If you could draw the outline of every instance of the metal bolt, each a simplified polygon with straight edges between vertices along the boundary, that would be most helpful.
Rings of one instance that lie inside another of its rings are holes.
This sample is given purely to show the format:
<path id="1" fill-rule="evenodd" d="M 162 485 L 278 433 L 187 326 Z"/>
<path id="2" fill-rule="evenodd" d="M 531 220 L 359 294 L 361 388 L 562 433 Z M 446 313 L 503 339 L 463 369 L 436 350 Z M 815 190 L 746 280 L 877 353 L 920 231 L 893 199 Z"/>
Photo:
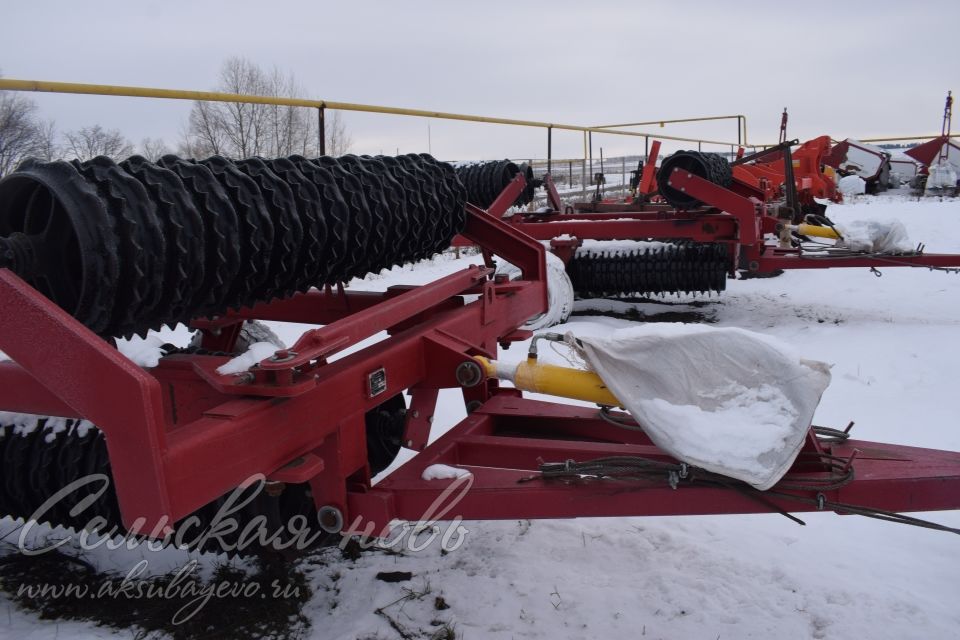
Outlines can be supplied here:
<path id="1" fill-rule="evenodd" d="M 456 381 L 462 386 L 467 387 L 473 387 L 481 383 L 483 379 L 483 372 L 479 365 L 473 360 L 467 360 L 458 365 L 455 372 Z"/>
<path id="2" fill-rule="evenodd" d="M 265 494 L 271 497 L 277 497 L 282 494 L 285 488 L 285 483 L 281 482 L 271 482 L 267 481 L 264 486 L 264 490 Z"/>
<path id="3" fill-rule="evenodd" d="M 468 414 L 473 412 L 482 406 L 482 402 L 476 400 L 468 402 L 466 406 L 466 410 Z"/>
<path id="4" fill-rule="evenodd" d="M 297 353 L 293 351 L 290 351 L 285 349 L 281 349 L 276 351 L 274 355 L 269 359 L 273 362 L 285 362 L 291 360 L 296 357 Z"/>
<path id="5" fill-rule="evenodd" d="M 329 533 L 337 533 L 341 531 L 344 523 L 343 514 L 338 508 L 330 505 L 322 506 L 318 511 L 318 523 L 323 530 Z"/>

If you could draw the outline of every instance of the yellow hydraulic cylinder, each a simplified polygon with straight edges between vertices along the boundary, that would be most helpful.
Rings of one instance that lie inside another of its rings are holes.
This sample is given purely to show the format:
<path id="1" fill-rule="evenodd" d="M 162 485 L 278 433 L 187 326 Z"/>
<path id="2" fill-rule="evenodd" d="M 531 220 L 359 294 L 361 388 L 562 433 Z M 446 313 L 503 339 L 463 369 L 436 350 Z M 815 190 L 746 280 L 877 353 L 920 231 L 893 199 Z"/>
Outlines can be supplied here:
<path id="1" fill-rule="evenodd" d="M 479 363 L 488 377 L 511 381 L 516 388 L 527 391 L 586 401 L 607 406 L 622 406 L 622 404 L 606 386 L 598 375 L 589 371 L 539 363 L 535 358 L 529 358 L 515 365 L 494 361 L 478 356 L 474 359 Z"/>
<path id="2" fill-rule="evenodd" d="M 835 239 L 839 239 L 840 237 L 836 230 L 831 227 L 813 225 L 802 223 L 795 227 L 795 230 L 802 235 Z"/>

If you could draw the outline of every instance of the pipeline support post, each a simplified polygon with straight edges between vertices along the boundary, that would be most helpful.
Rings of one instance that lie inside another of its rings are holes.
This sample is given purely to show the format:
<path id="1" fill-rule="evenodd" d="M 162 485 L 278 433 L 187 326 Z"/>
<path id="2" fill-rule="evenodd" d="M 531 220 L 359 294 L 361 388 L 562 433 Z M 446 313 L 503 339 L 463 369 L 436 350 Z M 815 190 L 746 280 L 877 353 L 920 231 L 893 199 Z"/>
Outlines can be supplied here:
<path id="1" fill-rule="evenodd" d="M 589 167 L 588 176 L 592 182 L 594 174 L 593 170 L 592 149 L 592 130 L 588 134 L 588 149 Z"/>
<path id="2" fill-rule="evenodd" d="M 325 123 L 325 106 L 320 106 L 318 109 L 318 143 L 319 155 L 323 156 L 326 155 L 326 146 Z"/>
<path id="3" fill-rule="evenodd" d="M 588 135 L 587 131 L 583 131 L 583 159 L 581 169 L 581 177 L 582 197 L 586 197 L 587 189 L 587 181 L 586 177 L 587 171 L 588 143 Z"/>
<path id="4" fill-rule="evenodd" d="M 552 169 L 552 125 L 547 127 L 547 173 L 550 174 Z"/>

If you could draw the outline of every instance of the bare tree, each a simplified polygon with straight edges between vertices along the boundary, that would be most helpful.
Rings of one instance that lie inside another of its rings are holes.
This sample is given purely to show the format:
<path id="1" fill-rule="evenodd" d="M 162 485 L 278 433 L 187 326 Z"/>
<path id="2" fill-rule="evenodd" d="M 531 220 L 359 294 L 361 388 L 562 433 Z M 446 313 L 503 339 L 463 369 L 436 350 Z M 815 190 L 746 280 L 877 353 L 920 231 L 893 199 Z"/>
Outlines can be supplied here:
<path id="1" fill-rule="evenodd" d="M 88 126 L 75 131 L 64 133 L 66 142 L 64 146 L 65 155 L 74 157 L 80 160 L 88 160 L 97 156 L 105 156 L 118 159 L 131 155 L 133 151 L 133 145 L 117 130 L 105 130 L 99 125 Z"/>
<path id="2" fill-rule="evenodd" d="M 265 119 L 267 111 L 267 105 L 243 103 L 213 103 L 207 107 L 217 114 L 211 121 L 218 124 L 225 135 L 230 155 L 243 158 L 261 154 L 261 147 L 266 145 Z M 266 84 L 261 69 L 248 60 L 236 57 L 228 60 L 222 67 L 220 91 L 239 94 L 260 95 L 266 93 Z"/>
<path id="3" fill-rule="evenodd" d="M 37 128 L 37 142 L 33 154 L 36 157 L 47 162 L 57 159 L 60 153 L 60 148 L 57 142 L 56 128 L 54 120 L 38 121 Z"/>
<path id="4" fill-rule="evenodd" d="M 204 102 L 195 102 L 191 110 L 182 138 L 179 150 L 180 154 L 187 157 L 200 157 L 226 154 L 227 141 L 223 123 L 218 110 L 214 109 L 214 103 Z"/>
<path id="5" fill-rule="evenodd" d="M 256 156 L 279 157 L 293 154 L 314 155 L 319 151 L 315 110 L 310 108 L 248 103 L 195 102 L 188 119 L 181 152 L 194 156 L 217 154 L 237 158 Z M 286 75 L 276 68 L 266 71 L 245 58 L 234 57 L 227 60 L 221 68 L 218 92 L 279 97 L 300 97 L 305 92 L 292 74 Z M 347 152 L 351 141 L 338 112 L 327 120 L 327 152 L 337 155 Z"/>
<path id="6" fill-rule="evenodd" d="M 52 121 L 46 122 L 38 118 L 36 103 L 17 92 L 0 91 L 0 177 L 10 172 L 24 159 L 31 156 L 49 160 L 55 155 L 54 136 L 54 125 Z"/>
<path id="7" fill-rule="evenodd" d="M 326 150 L 327 154 L 337 156 L 348 153 L 352 144 L 352 138 L 349 134 L 345 125 L 342 120 L 340 113 L 335 111 L 331 117 L 326 118 L 325 128 L 326 132 Z"/>
<path id="8" fill-rule="evenodd" d="M 173 152 L 161 138 L 153 139 L 148 137 L 143 139 L 140 144 L 139 153 L 148 160 L 155 162 L 165 155 Z"/>

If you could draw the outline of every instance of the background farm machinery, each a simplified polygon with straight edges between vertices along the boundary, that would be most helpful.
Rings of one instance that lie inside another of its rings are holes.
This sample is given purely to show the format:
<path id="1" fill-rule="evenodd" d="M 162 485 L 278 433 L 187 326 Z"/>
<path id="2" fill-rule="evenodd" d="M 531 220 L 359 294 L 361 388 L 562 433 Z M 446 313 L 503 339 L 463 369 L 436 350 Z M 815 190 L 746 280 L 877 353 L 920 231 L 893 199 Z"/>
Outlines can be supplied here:
<path id="1" fill-rule="evenodd" d="M 244 526 L 253 523 L 285 534 L 257 547 L 281 544 L 301 525 L 309 530 L 382 534 L 393 519 L 420 520 L 449 492 L 450 482 L 425 479 L 424 470 L 438 463 L 469 469 L 473 477 L 450 515 L 478 519 L 808 511 L 823 509 L 914 522 L 894 511 L 960 508 L 960 454 L 858 441 L 845 432 L 810 428 L 803 451 L 782 481 L 765 492 L 669 458 L 615 411 L 530 400 L 488 374 L 499 349 L 531 337 L 521 325 L 547 308 L 545 248 L 523 231 L 548 229 L 554 222 L 503 222 L 500 213 L 528 192 L 525 172 L 517 171 L 486 211 L 469 202 L 475 197 L 452 168 L 429 157 L 186 161 L 171 156 L 159 161 L 31 163 L 0 182 L 3 268 L 0 274 L 0 347 L 12 360 L 0 364 L 0 404 L 7 412 L 0 439 L 3 461 L 0 506 L 4 514 L 82 528 L 96 514 L 101 531 L 131 531 L 204 547 L 203 526 L 214 523 L 237 486 L 252 492 L 228 541 L 242 547 Z M 587 222 L 616 236 L 627 225 L 644 233 L 722 244 L 765 268 L 807 262 L 796 248 L 758 249 L 757 239 L 793 221 L 768 215 L 760 202 L 698 175 L 696 167 L 668 166 L 660 182 L 698 201 L 666 218 L 660 209 Z M 519 280 L 496 276 L 492 266 L 473 266 L 419 287 L 394 287 L 381 294 L 348 290 L 337 284 L 344 278 L 439 251 L 457 234 L 520 268 Z M 234 357 L 244 323 L 251 319 L 312 324 L 290 348 L 276 349 L 233 374 L 219 369 Z M 142 369 L 120 353 L 111 338 L 188 320 L 201 332 L 198 347 L 167 347 L 155 366 Z M 539 377 L 538 391 L 617 405 L 595 376 L 561 369 Z M 461 388 L 469 416 L 433 442 L 430 437 L 438 390 Z M 403 446 L 420 453 L 374 486 L 370 480 Z M 72 483 L 76 489 L 49 508 L 43 503 Z M 111 482 L 94 486 L 83 482 L 93 474 Z M 493 175 L 504 163 L 472 168 Z M 935 256 L 914 256 L 922 265 L 938 261 Z M 539 367 L 532 349 L 527 367 Z"/>
<path id="2" fill-rule="evenodd" d="M 641 171 L 636 194 L 620 201 L 600 200 L 564 205 L 547 175 L 548 208 L 510 213 L 502 206 L 490 210 L 505 215 L 509 225 L 543 242 L 565 262 L 573 288 L 580 297 L 719 292 L 725 290 L 727 278 L 773 275 L 787 269 L 912 266 L 939 269 L 960 267 L 959 255 L 925 253 L 922 245 L 894 250 L 849 243 L 826 215 L 828 203 L 842 200 L 825 159 L 830 150 L 830 140 L 825 135 L 798 146 L 796 140 L 786 141 L 762 152 L 740 157 L 730 162 L 718 154 L 684 151 L 672 154 L 655 167 L 659 144 L 652 144 L 651 158 Z M 513 194 L 524 190 L 521 177 L 516 177 L 517 184 L 507 187 Z M 513 204 L 507 197 L 500 204 Z"/>
<path id="3" fill-rule="evenodd" d="M 924 142 L 901 150 L 897 148 L 884 148 L 853 139 L 846 139 L 836 144 L 825 158 L 825 162 L 843 176 L 855 175 L 863 179 L 866 193 L 874 194 L 902 184 L 909 185 L 917 195 L 956 196 L 960 171 L 960 149 L 954 141 L 951 133 L 953 94 L 948 91 L 943 111 L 940 136 L 931 137 Z M 893 140 L 907 140 L 905 137 Z"/>

